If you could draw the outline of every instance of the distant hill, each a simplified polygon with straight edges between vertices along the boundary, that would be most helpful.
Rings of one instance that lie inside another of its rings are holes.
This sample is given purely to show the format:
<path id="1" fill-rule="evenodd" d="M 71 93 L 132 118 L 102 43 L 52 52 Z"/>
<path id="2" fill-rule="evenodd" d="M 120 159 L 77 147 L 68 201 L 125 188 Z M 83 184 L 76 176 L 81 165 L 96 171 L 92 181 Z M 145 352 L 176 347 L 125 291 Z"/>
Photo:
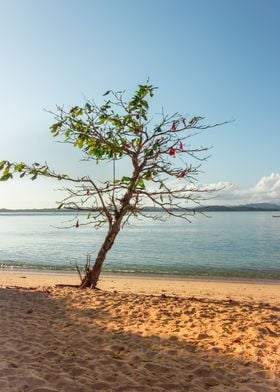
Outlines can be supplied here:
<path id="1" fill-rule="evenodd" d="M 216 212 L 230 211 L 234 212 L 235 211 L 242 212 L 242 211 L 246 212 L 251 211 L 280 211 L 280 205 L 267 203 L 256 203 L 252 204 L 249 204 L 232 206 L 214 205 L 199 207 L 192 209 L 188 209 L 192 211 L 194 210 L 200 212 L 207 211 L 211 212 L 212 211 L 213 212 L 218 211 Z M 151 207 L 147 207 L 143 209 L 146 211 L 158 211 L 161 209 Z"/>
<path id="2" fill-rule="evenodd" d="M 199 212 L 207 211 L 211 212 L 219 211 L 223 212 L 224 211 L 245 211 L 280 211 L 280 204 L 264 203 L 251 203 L 253 204 L 248 204 L 232 206 L 213 205 L 209 206 L 199 207 L 192 209 L 190 208 L 186 209 L 191 211 L 195 210 Z M 59 210 L 55 208 L 35 209 L 9 209 L 1 208 L 0 213 L 39 213 L 37 214 L 46 213 L 54 213 L 59 214 L 72 213 L 75 211 L 62 209 Z M 143 210 L 149 212 L 156 212 L 161 210 L 160 208 L 152 207 L 144 207 Z"/>
<path id="3" fill-rule="evenodd" d="M 270 210 L 272 208 L 276 208 L 274 209 L 279 210 L 280 208 L 280 204 L 264 203 L 254 203 L 245 205 L 246 206 L 254 208 L 262 208 L 268 210 L 266 209 Z"/>
<path id="4" fill-rule="evenodd" d="M 64 211 L 60 209 L 60 210 L 56 208 L 52 208 L 36 209 L 12 209 L 0 208 L 0 213 L 16 213 L 14 212 L 21 213 L 61 213 L 70 212 L 64 210 Z"/>
<path id="5" fill-rule="evenodd" d="M 280 211 L 280 205 L 273 204 L 267 203 L 257 203 L 253 204 L 249 204 L 232 206 L 215 206 L 217 205 L 211 206 L 207 206 L 199 208 L 196 210 L 205 211 L 240 211 L 245 211 L 243 212 L 250 211 Z"/>

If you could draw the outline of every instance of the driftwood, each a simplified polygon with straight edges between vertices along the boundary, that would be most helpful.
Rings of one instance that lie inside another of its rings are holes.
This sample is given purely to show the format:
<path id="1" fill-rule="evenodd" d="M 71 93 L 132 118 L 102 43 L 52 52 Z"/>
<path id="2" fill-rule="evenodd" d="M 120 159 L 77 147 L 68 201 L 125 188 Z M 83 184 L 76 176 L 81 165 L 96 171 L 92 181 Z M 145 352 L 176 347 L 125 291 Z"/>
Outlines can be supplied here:
<path id="1" fill-rule="evenodd" d="M 79 288 L 80 286 L 81 285 L 73 284 L 56 284 L 55 287 L 66 287 Z"/>
<path id="2" fill-rule="evenodd" d="M 60 288 L 66 287 L 75 288 L 80 288 L 80 285 L 70 284 L 56 284 L 55 287 L 57 288 L 61 287 Z M 93 289 L 96 290 L 103 291 L 100 288 L 96 287 Z"/>

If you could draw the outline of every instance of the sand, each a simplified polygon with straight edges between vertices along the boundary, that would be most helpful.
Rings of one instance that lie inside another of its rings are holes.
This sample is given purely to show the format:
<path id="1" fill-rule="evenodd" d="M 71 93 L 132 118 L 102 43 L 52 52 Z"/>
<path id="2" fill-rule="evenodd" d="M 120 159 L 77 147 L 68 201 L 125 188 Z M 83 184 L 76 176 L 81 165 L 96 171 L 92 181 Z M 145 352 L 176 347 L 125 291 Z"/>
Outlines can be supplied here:
<path id="1" fill-rule="evenodd" d="M 236 282 L 193 280 L 167 280 L 152 278 L 104 276 L 100 283 L 101 291 L 83 290 L 66 287 L 53 287 L 57 283 L 78 283 L 77 277 L 69 275 L 30 274 L 22 273 L 18 274 L 0 273 L 0 391 L 35 392 L 140 391 L 260 391 L 280 391 L 280 325 L 279 321 L 280 307 L 280 285 L 263 282 Z"/>

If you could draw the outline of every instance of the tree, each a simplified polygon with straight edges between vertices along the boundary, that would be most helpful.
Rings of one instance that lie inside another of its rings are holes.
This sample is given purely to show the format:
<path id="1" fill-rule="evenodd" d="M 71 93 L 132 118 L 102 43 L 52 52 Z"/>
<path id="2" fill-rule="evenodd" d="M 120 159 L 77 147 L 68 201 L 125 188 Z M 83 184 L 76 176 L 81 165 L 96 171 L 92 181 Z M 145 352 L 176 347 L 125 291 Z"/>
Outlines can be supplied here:
<path id="1" fill-rule="evenodd" d="M 177 113 L 169 116 L 162 111 L 157 122 L 149 118 L 149 99 L 153 97 L 155 89 L 147 80 L 146 84 L 139 85 L 130 101 L 124 101 L 124 92 L 106 91 L 104 104 L 100 106 L 91 101 L 86 101 L 83 107 L 75 106 L 68 111 L 59 106 L 53 115 L 56 121 L 50 128 L 53 136 L 62 138 L 64 142 L 69 143 L 81 150 L 87 160 L 112 162 L 112 178 L 104 182 L 98 181 L 89 176 L 77 177 L 57 173 L 46 164 L 41 164 L 36 162 L 30 165 L 22 162 L 14 163 L 4 160 L 0 163 L 1 181 L 12 179 L 15 173 L 21 177 L 30 176 L 33 181 L 39 176 L 49 177 L 72 183 L 72 188 L 66 187 L 67 195 L 57 208 L 61 208 L 88 212 L 87 223 L 92 223 L 98 228 L 105 224 L 109 227 L 93 266 L 87 269 L 81 283 L 81 288 L 96 287 L 105 259 L 123 225 L 133 216 L 162 219 L 167 216 L 173 216 L 189 221 L 191 216 L 195 211 L 192 206 L 188 208 L 190 202 L 199 204 L 205 194 L 213 190 L 197 186 L 197 176 L 201 162 L 205 160 L 208 149 L 204 147 L 192 148 L 187 144 L 188 139 L 201 131 L 222 124 L 204 125 L 202 117 L 197 116 L 187 119 Z M 116 178 L 116 166 L 118 161 L 126 159 L 130 173 L 120 178 Z M 162 213 L 156 215 L 151 213 L 148 206 L 155 206 Z M 191 163 L 194 158 L 200 163 L 195 166 Z M 74 226 L 79 227 L 81 223 L 77 220 Z"/>

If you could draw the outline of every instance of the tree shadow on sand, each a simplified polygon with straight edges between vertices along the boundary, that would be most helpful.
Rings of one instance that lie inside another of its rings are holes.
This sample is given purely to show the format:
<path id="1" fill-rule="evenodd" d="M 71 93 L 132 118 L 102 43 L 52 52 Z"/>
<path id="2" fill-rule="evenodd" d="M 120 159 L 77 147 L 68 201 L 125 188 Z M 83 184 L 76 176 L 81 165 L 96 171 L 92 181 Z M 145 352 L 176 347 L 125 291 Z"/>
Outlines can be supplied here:
<path id="1" fill-rule="evenodd" d="M 0 365 L 0 390 L 7 392 L 45 392 L 57 391 L 61 392 L 126 391 L 188 391 L 192 392 L 205 391 L 277 391 L 280 387 L 280 382 L 255 361 L 223 353 L 223 346 L 211 346 L 201 342 L 210 338 L 203 330 L 194 340 L 188 320 L 194 324 L 206 318 L 214 320 L 214 312 L 218 310 L 223 313 L 220 301 L 215 311 L 215 303 L 199 302 L 199 308 L 194 301 L 173 298 L 129 295 L 114 293 L 58 289 L 42 291 L 36 291 L 13 289 L 0 289 L 0 308 L 1 312 L 0 331 L 1 358 Z M 186 329 L 182 328 L 182 316 L 186 322 Z M 165 333 L 168 322 L 169 333 Z M 230 307 L 237 306 L 231 302 Z"/>

